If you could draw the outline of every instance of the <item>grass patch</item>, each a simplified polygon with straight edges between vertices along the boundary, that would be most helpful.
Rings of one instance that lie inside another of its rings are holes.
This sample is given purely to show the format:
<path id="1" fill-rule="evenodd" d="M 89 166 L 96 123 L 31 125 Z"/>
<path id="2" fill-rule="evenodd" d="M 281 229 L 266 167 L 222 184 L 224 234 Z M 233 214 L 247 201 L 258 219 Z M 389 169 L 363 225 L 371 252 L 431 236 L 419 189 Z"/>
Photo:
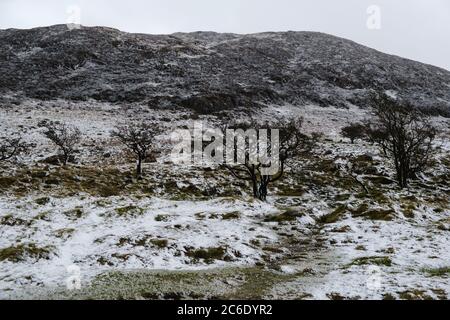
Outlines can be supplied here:
<path id="1" fill-rule="evenodd" d="M 187 181 L 184 180 L 185 186 L 179 187 L 177 181 L 168 181 L 163 184 L 164 191 L 165 189 L 165 194 L 170 195 L 169 199 L 175 201 L 198 200 L 208 199 L 212 194 L 207 193 L 207 190 L 203 190 Z"/>
<path id="2" fill-rule="evenodd" d="M 79 207 L 65 212 L 64 211 L 64 215 L 65 215 L 70 218 L 75 219 L 80 219 L 84 214 L 83 209 Z"/>
<path id="3" fill-rule="evenodd" d="M 367 219 L 373 220 L 388 221 L 392 221 L 394 218 L 395 211 L 391 209 L 386 210 L 378 209 L 374 209 L 368 211 L 364 213 L 363 217 Z"/>
<path id="4" fill-rule="evenodd" d="M 369 176 L 371 177 L 366 177 L 367 180 L 375 184 L 382 185 L 391 185 L 396 183 L 395 181 L 387 177 L 381 176 Z"/>
<path id="5" fill-rule="evenodd" d="M 164 239 L 153 239 L 149 241 L 151 242 L 149 243 L 151 243 L 159 248 L 164 248 L 168 247 L 168 240 Z"/>
<path id="6" fill-rule="evenodd" d="M 353 217 L 358 217 L 364 215 L 365 212 L 369 209 L 369 205 L 366 203 L 362 203 L 358 208 L 354 210 L 350 210 L 351 213 Z"/>
<path id="7" fill-rule="evenodd" d="M 55 235 L 56 237 L 65 239 L 70 238 L 75 231 L 75 229 L 71 228 L 63 228 L 55 231 Z"/>
<path id="8" fill-rule="evenodd" d="M 442 219 L 437 222 L 436 221 L 437 229 L 438 229 L 442 231 L 450 231 L 450 218 L 444 218 L 446 219 Z"/>
<path id="9" fill-rule="evenodd" d="M 282 249 L 276 247 L 270 246 L 266 246 L 262 248 L 264 249 L 262 250 L 266 251 L 277 254 L 285 253 L 284 252 Z"/>
<path id="10" fill-rule="evenodd" d="M 352 230 L 350 226 L 342 226 L 344 227 L 336 228 L 333 229 L 329 232 L 338 233 L 347 233 L 352 231 Z"/>
<path id="11" fill-rule="evenodd" d="M 290 209 L 278 215 L 274 215 L 269 217 L 264 220 L 266 222 L 277 222 L 292 221 L 296 221 L 298 217 L 300 217 L 304 216 L 304 213 L 299 211 L 296 209 Z"/>
<path id="12" fill-rule="evenodd" d="M 170 216 L 168 215 L 160 214 L 155 217 L 155 221 L 160 222 L 165 222 L 169 221 Z"/>
<path id="13" fill-rule="evenodd" d="M 11 226 L 30 226 L 32 222 L 24 220 L 20 218 L 15 217 L 12 215 L 7 215 L 0 218 L 0 225 Z"/>
<path id="14" fill-rule="evenodd" d="M 423 269 L 422 271 L 433 277 L 442 277 L 450 275 L 450 267 L 442 267 L 438 268 L 428 269 Z"/>
<path id="15" fill-rule="evenodd" d="M 301 186 L 293 185 L 290 183 L 283 183 L 285 184 L 281 184 L 277 185 L 276 193 L 278 196 L 291 197 L 300 197 L 304 195 L 305 191 Z"/>
<path id="16" fill-rule="evenodd" d="M 439 288 L 435 289 L 431 289 L 431 290 L 437 297 L 437 299 L 442 300 L 448 300 L 447 298 L 447 294 L 445 290 L 444 289 L 440 289 Z"/>
<path id="17" fill-rule="evenodd" d="M 392 266 L 392 259 L 386 256 L 382 256 L 380 257 L 363 257 L 355 259 L 347 266 L 351 266 L 356 265 L 356 266 L 367 265 L 388 266 L 388 267 Z"/>
<path id="18" fill-rule="evenodd" d="M 18 262 L 26 260 L 28 258 L 32 258 L 37 260 L 44 259 L 49 259 L 53 248 L 49 246 L 45 247 L 39 247 L 32 243 L 30 244 L 22 244 L 6 248 L 0 249 L 0 261 L 5 261 Z"/>
<path id="19" fill-rule="evenodd" d="M 338 194 L 340 195 L 336 195 L 333 200 L 337 202 L 340 202 L 349 200 L 349 199 L 351 195 L 349 194 Z"/>
<path id="20" fill-rule="evenodd" d="M 133 192 L 141 192 L 151 184 L 149 180 L 140 181 L 135 183 L 130 177 L 132 175 L 128 172 L 123 172 L 117 168 L 113 167 L 107 167 L 79 166 L 71 165 L 66 167 L 46 165 L 41 165 L 25 169 L 19 171 L 13 176 L 0 178 L 0 191 L 4 190 L 13 191 L 17 196 L 22 196 L 32 191 L 40 191 L 44 188 L 53 194 L 57 194 L 62 196 L 69 195 L 75 195 L 81 193 L 87 193 L 93 196 L 107 197 L 116 196 Z M 5 189 L 1 186 L 5 183 Z M 10 183 L 7 188 L 6 183 Z"/>
<path id="21" fill-rule="evenodd" d="M 50 198 L 48 197 L 41 197 L 43 198 L 36 199 L 35 202 L 36 204 L 40 205 L 44 206 L 42 205 L 46 205 L 50 202 Z"/>
<path id="22" fill-rule="evenodd" d="M 353 217 L 362 217 L 366 219 L 373 220 L 389 221 L 393 220 L 395 212 L 394 210 L 390 209 L 384 210 L 386 209 L 370 209 L 369 211 L 369 205 L 366 203 L 362 203 L 358 208 L 354 210 L 350 210 L 351 213 Z"/>
<path id="23" fill-rule="evenodd" d="M 399 298 L 403 300 L 433 300 L 433 298 L 425 293 L 427 292 L 423 290 L 414 289 L 412 290 L 408 290 L 400 292 L 398 292 Z"/>
<path id="24" fill-rule="evenodd" d="M 224 257 L 226 252 L 226 248 L 222 247 L 213 247 L 209 248 L 205 248 L 199 249 L 188 248 L 185 255 L 196 260 L 203 260 L 207 263 L 211 263 L 215 260 L 224 260 Z"/>
<path id="25" fill-rule="evenodd" d="M 239 219 L 240 217 L 240 213 L 236 211 L 232 212 L 230 212 L 222 215 L 222 219 L 225 220 L 230 220 Z"/>
<path id="26" fill-rule="evenodd" d="M 405 196 L 400 199 L 401 203 L 400 207 L 401 207 L 403 214 L 406 218 L 414 218 L 414 212 L 417 208 L 417 203 L 420 201 L 413 195 L 409 195 L 411 196 Z"/>
<path id="27" fill-rule="evenodd" d="M 16 183 L 16 179 L 13 177 L 0 177 L 0 190 L 8 190 L 10 187 Z"/>
<path id="28" fill-rule="evenodd" d="M 322 216 L 318 218 L 318 222 L 324 224 L 329 224 L 337 222 L 347 210 L 347 205 L 339 205 L 334 211 L 328 214 Z"/>
<path id="29" fill-rule="evenodd" d="M 384 192 L 380 190 L 373 190 L 369 193 L 371 194 L 366 195 L 366 198 L 374 201 L 379 204 L 388 204 L 390 203 L 390 199 L 386 196 Z"/>
<path id="30" fill-rule="evenodd" d="M 119 216 L 124 217 L 122 216 L 138 215 L 143 214 L 144 210 L 144 209 L 138 207 L 133 205 L 129 205 L 131 206 L 119 207 L 121 208 L 116 208 L 115 211 Z"/>
<path id="31" fill-rule="evenodd" d="M 102 274 L 96 277 L 89 286 L 84 287 L 80 290 L 69 291 L 63 287 L 53 291 L 44 290 L 37 293 L 33 298 L 49 299 L 90 300 L 207 300 L 261 300 L 273 286 L 290 281 L 299 275 L 293 274 L 282 274 L 257 267 L 249 268 L 240 268 L 215 269 L 195 271 L 115 271 Z"/>
<path id="32" fill-rule="evenodd" d="M 382 300 L 388 300 L 393 301 L 391 300 L 396 300 L 396 299 L 393 295 L 389 293 L 385 293 L 384 295 L 383 293 Z"/>
<path id="33" fill-rule="evenodd" d="M 49 216 L 51 212 L 49 211 L 44 211 L 39 213 L 32 219 L 35 221 L 41 221 L 39 220 L 46 221 L 50 221 Z"/>

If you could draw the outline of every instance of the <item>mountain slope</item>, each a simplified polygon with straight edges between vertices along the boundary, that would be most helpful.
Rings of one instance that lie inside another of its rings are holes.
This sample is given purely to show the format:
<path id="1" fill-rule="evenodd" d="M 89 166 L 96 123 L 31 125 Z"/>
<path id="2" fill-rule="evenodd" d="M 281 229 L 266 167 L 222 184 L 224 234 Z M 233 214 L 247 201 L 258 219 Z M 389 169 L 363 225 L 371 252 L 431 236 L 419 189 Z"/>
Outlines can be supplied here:
<path id="1" fill-rule="evenodd" d="M 158 35 L 130 34 L 107 28 L 98 27 L 69 30 L 64 24 L 50 27 L 22 30 L 10 29 L 0 31 L 0 96 L 10 94 L 46 100 L 58 98 L 76 100 L 95 99 L 101 101 L 126 103 L 139 102 L 154 107 L 177 106 L 191 108 L 201 113 L 208 113 L 227 109 L 256 107 L 267 104 L 283 104 L 290 103 L 298 105 L 312 103 L 325 106 L 329 105 L 344 107 L 353 104 L 364 108 L 372 91 L 388 91 L 434 113 L 450 116 L 450 71 L 385 54 L 344 39 L 320 33 L 306 32 L 263 33 L 250 35 L 220 34 L 205 32 Z"/>

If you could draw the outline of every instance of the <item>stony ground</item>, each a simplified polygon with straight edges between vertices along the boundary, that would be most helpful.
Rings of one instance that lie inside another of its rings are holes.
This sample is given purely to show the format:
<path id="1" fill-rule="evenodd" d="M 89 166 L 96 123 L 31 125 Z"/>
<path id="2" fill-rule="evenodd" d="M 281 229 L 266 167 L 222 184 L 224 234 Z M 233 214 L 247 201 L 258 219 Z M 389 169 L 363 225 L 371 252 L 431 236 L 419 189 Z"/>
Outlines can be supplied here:
<path id="1" fill-rule="evenodd" d="M 261 111 L 260 118 L 295 114 L 304 116 L 306 131 L 321 131 L 326 135 L 315 152 L 298 160 L 283 180 L 271 187 L 268 203 L 252 200 L 244 183 L 232 179 L 228 173 L 213 167 L 176 167 L 161 155 L 157 162 L 146 163 L 144 179 L 135 180 L 129 157 L 109 136 L 109 132 L 117 122 L 138 118 L 165 124 L 168 130 L 188 124 L 193 115 L 188 113 L 155 111 L 144 107 L 126 108 L 101 104 L 69 104 L 61 102 L 31 103 L 26 106 L 0 110 L 0 132 L 22 129 L 29 141 L 36 144 L 32 158 L 24 158 L 17 163 L 2 165 L 0 173 L 0 297 L 143 299 L 223 298 L 314 299 L 447 299 L 450 294 L 450 240 L 449 135 L 444 131 L 438 142 L 439 152 L 434 170 L 426 173 L 407 190 L 399 191 L 391 178 L 393 171 L 373 146 L 360 142 L 353 145 L 338 136 L 339 128 L 345 124 L 369 116 L 358 109 L 271 107 Z M 59 119 L 79 126 L 86 136 L 77 163 L 62 168 L 48 160 L 55 150 L 43 140 L 39 123 L 47 119 Z M 343 168 L 344 163 L 351 163 L 359 178 L 368 189 L 367 193 Z M 66 290 L 66 282 L 79 274 L 81 290 Z M 436 124 L 443 129 L 450 127 L 447 119 L 435 118 Z M 205 116 L 199 120 L 214 120 Z M 162 145 L 168 137 L 161 137 Z"/>

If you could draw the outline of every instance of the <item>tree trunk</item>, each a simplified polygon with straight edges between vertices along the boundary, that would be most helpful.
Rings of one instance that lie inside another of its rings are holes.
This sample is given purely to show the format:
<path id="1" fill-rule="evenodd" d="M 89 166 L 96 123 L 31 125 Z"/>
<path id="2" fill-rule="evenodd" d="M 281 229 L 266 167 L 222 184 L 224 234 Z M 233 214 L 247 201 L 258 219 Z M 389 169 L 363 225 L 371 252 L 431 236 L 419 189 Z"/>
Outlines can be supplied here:
<path id="1" fill-rule="evenodd" d="M 403 189 L 407 187 L 408 186 L 409 170 L 408 166 L 401 158 L 397 166 L 396 164 L 397 181 L 399 185 L 400 188 Z"/>
<path id="2" fill-rule="evenodd" d="M 254 198 L 258 198 L 258 185 L 256 179 L 254 179 L 253 181 L 252 179 L 253 189 L 253 194 Z"/>
<path id="3" fill-rule="evenodd" d="M 137 178 L 140 178 L 142 174 L 142 159 L 139 155 L 138 159 L 136 171 L 136 174 Z"/>
<path id="4" fill-rule="evenodd" d="M 264 181 L 260 182 L 259 182 L 256 187 L 256 191 L 254 188 L 254 197 L 262 201 L 266 201 L 267 199 L 267 187 L 268 183 Z"/>
<path id="5" fill-rule="evenodd" d="M 265 184 L 261 184 L 259 190 L 259 199 L 262 201 L 266 201 L 267 199 L 267 185 Z"/>
<path id="6" fill-rule="evenodd" d="M 69 155 L 65 153 L 64 153 L 62 157 L 63 166 L 66 166 L 67 164 L 69 159 Z"/>

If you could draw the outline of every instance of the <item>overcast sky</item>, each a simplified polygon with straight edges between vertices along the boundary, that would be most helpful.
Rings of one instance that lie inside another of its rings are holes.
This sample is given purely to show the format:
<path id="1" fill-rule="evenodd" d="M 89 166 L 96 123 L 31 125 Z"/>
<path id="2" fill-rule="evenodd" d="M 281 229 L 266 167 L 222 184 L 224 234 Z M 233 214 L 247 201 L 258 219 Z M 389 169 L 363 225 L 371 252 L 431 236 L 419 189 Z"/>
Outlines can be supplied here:
<path id="1" fill-rule="evenodd" d="M 450 69 L 450 1 L 445 0 L 271 0 L 99 0 L 0 0 L 0 29 L 13 28 L 27 28 L 65 23 L 78 20 L 78 9 L 81 24 L 89 26 L 107 26 L 130 32 L 153 33 L 163 34 L 183 31 L 209 31 L 243 33 L 251 33 L 267 31 L 319 31 L 344 37 L 369 46 L 379 50 Z"/>

